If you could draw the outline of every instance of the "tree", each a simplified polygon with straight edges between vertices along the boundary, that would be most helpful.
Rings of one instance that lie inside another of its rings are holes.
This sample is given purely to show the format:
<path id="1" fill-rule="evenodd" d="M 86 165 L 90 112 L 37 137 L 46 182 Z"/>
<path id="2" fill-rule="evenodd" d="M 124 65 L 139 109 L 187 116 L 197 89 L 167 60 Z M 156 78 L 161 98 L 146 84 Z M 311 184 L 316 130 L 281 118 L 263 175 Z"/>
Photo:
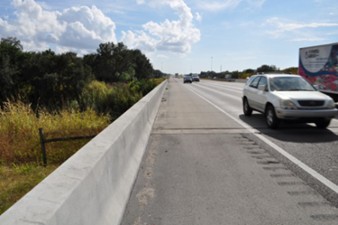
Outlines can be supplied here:
<path id="1" fill-rule="evenodd" d="M 162 72 L 163 71 L 158 70 L 154 70 L 153 72 L 153 76 L 156 78 L 158 78 L 166 76 L 167 75 Z M 175 73 L 175 77 L 177 77 L 178 77 L 178 75 L 176 76 L 176 75 Z"/>
<path id="2" fill-rule="evenodd" d="M 58 100 L 61 108 L 62 108 L 67 104 L 74 100 L 79 101 L 82 91 L 86 84 L 92 79 L 91 76 L 90 70 L 85 67 L 82 60 L 76 56 L 76 53 L 68 52 L 56 57 L 56 67 L 54 71 L 56 71 L 56 79 L 57 81 L 55 93 L 59 96 L 57 100 Z"/>
<path id="3" fill-rule="evenodd" d="M 298 74 L 298 67 L 291 67 L 287 68 L 281 71 L 284 73 L 293 74 Z"/>
<path id="4" fill-rule="evenodd" d="M 92 68 L 97 79 L 101 81 L 110 82 L 114 81 L 114 67 L 115 67 L 113 59 L 113 54 L 115 46 L 114 43 L 106 43 L 104 44 L 100 44 L 98 49 L 97 52 L 98 53 L 94 60 L 94 64 L 93 68 Z"/>
<path id="5" fill-rule="evenodd" d="M 255 70 L 253 69 L 247 69 L 243 71 L 243 73 L 250 74 L 251 74 L 251 75 L 255 73 Z"/>
<path id="6" fill-rule="evenodd" d="M 115 66 L 114 74 L 115 80 L 116 81 L 120 81 L 123 76 L 124 73 L 132 72 L 128 75 L 132 75 L 131 73 L 134 73 L 133 65 L 133 61 L 131 57 L 131 51 L 127 49 L 127 45 L 126 47 L 123 43 L 118 43 L 116 47 L 113 55 Z"/>
<path id="7" fill-rule="evenodd" d="M 152 77 L 153 75 L 154 70 L 149 60 L 140 50 L 132 50 L 131 53 L 131 58 L 133 66 L 134 66 L 136 78 L 139 79 L 143 79 Z"/>
<path id="8" fill-rule="evenodd" d="M 124 75 L 127 71 L 131 71 L 132 63 L 130 59 L 130 52 L 127 48 L 123 43 L 119 43 L 116 45 L 113 43 L 107 42 L 109 43 L 100 44 L 97 53 L 98 53 L 94 64 L 93 70 L 95 75 L 98 80 L 108 82 L 116 82 L 120 80 Z"/>
<path id="9" fill-rule="evenodd" d="M 29 93 L 28 96 L 29 100 L 32 104 L 33 108 L 38 108 L 42 106 L 51 110 L 58 110 L 65 107 L 74 101 L 80 102 L 80 96 L 85 85 L 87 83 L 92 79 L 91 72 L 88 66 L 85 66 L 82 59 L 76 56 L 76 53 L 69 52 L 58 55 L 50 50 L 38 53 L 30 53 L 26 55 L 25 62 L 23 65 L 23 70 L 22 74 L 25 79 L 25 83 L 30 85 L 28 89 Z"/>
<path id="10" fill-rule="evenodd" d="M 101 81 L 110 82 L 117 82 L 121 81 L 125 82 L 152 77 L 153 75 L 153 69 L 148 59 L 138 50 L 128 50 L 126 46 L 122 43 L 115 44 L 111 43 L 100 44 L 96 54 L 85 55 L 83 58 L 77 57 L 76 53 L 69 52 L 57 55 L 51 49 L 41 52 L 22 52 L 22 46 L 17 38 L 2 38 L 0 44 L 0 106 L 8 99 L 18 100 L 19 99 L 30 103 L 34 110 L 43 107 L 52 111 L 61 109 L 77 101 L 81 107 L 81 94 L 86 84 L 95 78 Z"/>
<path id="11" fill-rule="evenodd" d="M 14 85 L 14 77 L 17 73 L 16 69 L 12 68 L 12 66 L 10 63 L 10 58 L 7 56 L 1 56 L 0 61 L 0 87 L 1 85 L 0 92 L 0 99 L 1 103 L 2 103 L 12 96 L 12 89 Z"/>
<path id="12" fill-rule="evenodd" d="M 10 98 L 16 98 L 15 94 L 17 90 L 17 85 L 19 78 L 20 71 L 19 70 L 19 60 L 22 53 L 22 46 L 20 43 L 20 41 L 12 37 L 7 38 L 2 38 L 0 42 L 0 100 L 1 106 L 3 102 Z"/>
<path id="13" fill-rule="evenodd" d="M 153 76 L 153 68 L 148 58 L 139 50 L 128 50 L 126 46 L 122 43 L 118 43 L 116 46 L 114 43 L 103 43 L 105 44 L 100 44 L 96 55 L 89 55 L 84 57 L 86 64 L 91 66 L 97 79 L 101 81 L 110 82 L 126 81 L 135 79 L 142 79 L 149 78 Z"/>
<path id="14" fill-rule="evenodd" d="M 20 40 L 16 39 L 18 38 L 13 37 L 10 37 L 6 38 L 1 38 L 1 44 L 3 44 L 3 45 L 8 47 L 9 48 L 15 49 L 21 52 L 23 50 L 23 46 L 21 44 Z"/>
<path id="15" fill-rule="evenodd" d="M 273 72 L 277 71 L 277 69 L 275 65 L 270 65 L 272 66 L 266 65 L 262 65 L 262 66 L 257 68 L 257 73 L 264 73 Z"/>
<path id="16" fill-rule="evenodd" d="M 49 108 L 50 105 L 56 108 L 57 106 L 55 100 L 54 102 L 55 97 L 53 92 L 55 88 L 54 87 L 56 83 L 56 73 L 55 69 L 56 61 L 56 54 L 50 50 L 45 50 L 47 51 L 37 53 L 31 52 L 26 54 L 24 62 L 22 66 L 22 77 L 25 83 L 29 84 L 29 93 L 27 93 L 28 97 L 30 103 L 32 103 L 33 108 L 38 108 L 39 106 L 43 106 Z"/>

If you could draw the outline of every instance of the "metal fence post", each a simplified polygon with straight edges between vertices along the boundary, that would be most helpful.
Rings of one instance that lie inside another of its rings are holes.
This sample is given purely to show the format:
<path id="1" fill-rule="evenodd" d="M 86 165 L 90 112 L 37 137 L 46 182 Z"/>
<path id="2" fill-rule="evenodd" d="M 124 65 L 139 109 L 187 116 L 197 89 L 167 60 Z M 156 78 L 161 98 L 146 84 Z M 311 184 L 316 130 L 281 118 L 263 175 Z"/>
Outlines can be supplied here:
<path id="1" fill-rule="evenodd" d="M 42 154 L 42 158 L 44 167 L 48 166 L 47 165 L 47 157 L 45 145 L 45 139 L 43 131 L 43 128 L 39 128 L 39 133 L 41 146 Z"/>

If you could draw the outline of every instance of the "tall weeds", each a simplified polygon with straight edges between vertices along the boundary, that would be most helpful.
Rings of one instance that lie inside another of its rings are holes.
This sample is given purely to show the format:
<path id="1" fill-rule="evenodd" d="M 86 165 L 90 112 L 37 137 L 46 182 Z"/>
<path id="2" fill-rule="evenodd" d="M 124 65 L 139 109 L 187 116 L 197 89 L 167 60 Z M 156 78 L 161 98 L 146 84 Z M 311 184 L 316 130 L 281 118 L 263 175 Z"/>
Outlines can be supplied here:
<path id="1" fill-rule="evenodd" d="M 135 80 L 129 83 L 119 83 L 109 84 L 95 80 L 90 83 L 85 87 L 81 96 L 80 106 L 82 109 L 89 108 L 94 108 L 97 112 L 105 114 L 109 114 L 113 120 L 117 118 L 127 110 L 155 87 L 163 81 L 163 78 L 153 78 L 155 79 L 139 80 Z"/>
<path id="2" fill-rule="evenodd" d="M 0 164 L 7 164 L 33 162 L 41 162 L 40 140 L 38 130 L 41 127 L 49 137 L 63 137 L 89 135 L 95 135 L 109 124 L 110 120 L 108 116 L 97 115 L 94 110 L 88 109 L 84 112 L 63 110 L 55 115 L 43 110 L 39 112 L 39 118 L 36 117 L 30 106 L 21 102 L 6 102 L 0 113 Z M 87 141 L 74 141 L 67 143 L 62 143 L 48 144 L 47 148 L 50 161 L 60 162 L 64 160 L 72 154 Z"/>
<path id="3" fill-rule="evenodd" d="M 129 108 L 157 85 L 163 81 L 163 79 L 147 79 L 149 80 L 134 81 L 128 84 L 124 83 L 109 85 L 103 82 L 94 81 L 87 85 L 84 90 L 80 100 L 79 105 L 82 111 L 74 109 L 61 110 L 57 113 L 51 113 L 46 110 L 39 110 L 38 117 L 29 104 L 25 104 L 21 102 L 5 102 L 0 112 L 0 164 L 5 164 L 35 162 L 41 163 L 41 155 L 39 134 L 38 129 L 43 128 L 48 138 L 61 137 L 95 135 L 109 124 L 113 120 L 117 118 Z M 51 162 L 61 163 L 89 140 L 79 140 L 77 141 L 71 141 L 47 144 L 48 161 Z"/>

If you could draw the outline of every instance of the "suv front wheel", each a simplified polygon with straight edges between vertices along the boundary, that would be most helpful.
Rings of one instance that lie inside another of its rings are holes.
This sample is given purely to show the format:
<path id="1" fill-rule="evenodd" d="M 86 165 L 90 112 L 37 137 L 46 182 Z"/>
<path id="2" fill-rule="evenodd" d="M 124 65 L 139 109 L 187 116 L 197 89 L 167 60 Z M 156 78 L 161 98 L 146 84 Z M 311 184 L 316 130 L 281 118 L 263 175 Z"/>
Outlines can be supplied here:
<path id="1" fill-rule="evenodd" d="M 278 128 L 279 126 L 280 120 L 277 118 L 274 107 L 272 105 L 268 105 L 266 108 L 265 115 L 266 123 L 269 128 L 274 129 Z"/>
<path id="2" fill-rule="evenodd" d="M 331 119 L 327 118 L 324 118 L 320 119 L 317 121 L 315 123 L 317 127 L 317 128 L 322 129 L 326 129 L 329 125 L 331 121 Z"/>

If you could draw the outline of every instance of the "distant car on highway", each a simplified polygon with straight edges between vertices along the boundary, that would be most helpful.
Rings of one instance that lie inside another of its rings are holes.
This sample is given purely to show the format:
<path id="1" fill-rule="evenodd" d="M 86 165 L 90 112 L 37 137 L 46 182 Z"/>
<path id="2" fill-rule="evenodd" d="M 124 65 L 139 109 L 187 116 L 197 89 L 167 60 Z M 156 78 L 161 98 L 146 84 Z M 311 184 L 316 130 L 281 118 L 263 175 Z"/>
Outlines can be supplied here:
<path id="1" fill-rule="evenodd" d="M 250 77 L 245 86 L 244 86 L 242 99 L 244 116 L 250 116 L 254 110 L 264 114 L 267 126 L 273 129 L 278 128 L 280 121 L 285 120 L 308 123 L 315 123 L 318 128 L 328 128 L 332 118 L 338 114 L 338 110 L 335 108 L 335 104 L 332 98 L 318 91 L 309 83 L 299 75 L 281 74 L 260 74 Z"/>
<path id="2" fill-rule="evenodd" d="M 192 81 L 194 81 L 199 82 L 200 80 L 199 75 L 195 74 L 193 74 L 192 77 Z"/>
<path id="3" fill-rule="evenodd" d="M 184 75 L 183 79 L 183 83 L 192 83 L 193 79 L 191 75 Z"/>

